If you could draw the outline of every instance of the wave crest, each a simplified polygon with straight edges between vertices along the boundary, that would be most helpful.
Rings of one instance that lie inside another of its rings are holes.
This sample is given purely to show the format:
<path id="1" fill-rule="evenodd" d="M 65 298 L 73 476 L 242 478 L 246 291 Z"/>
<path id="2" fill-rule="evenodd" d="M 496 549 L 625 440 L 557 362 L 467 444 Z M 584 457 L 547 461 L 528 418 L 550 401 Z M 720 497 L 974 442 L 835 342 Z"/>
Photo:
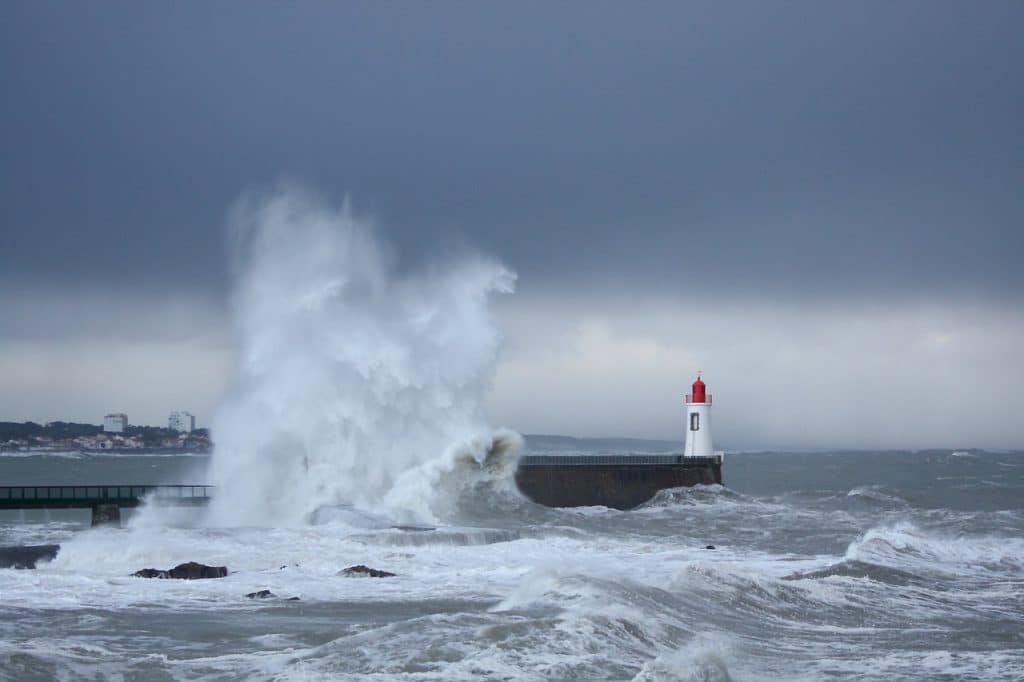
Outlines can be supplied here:
<path id="1" fill-rule="evenodd" d="M 491 294 L 512 292 L 516 275 L 497 262 L 473 254 L 421 273 L 397 274 L 388 247 L 378 239 L 371 224 L 354 216 L 347 207 L 335 211 L 299 189 L 286 187 L 274 194 L 245 201 L 233 213 L 236 277 L 233 300 L 240 359 L 236 388 L 212 422 L 217 445 L 211 461 L 211 479 L 219 489 L 210 514 L 218 524 L 295 525 L 321 507 L 346 504 L 383 511 L 399 519 L 433 522 L 444 512 L 445 496 L 430 487 L 472 459 L 479 463 L 508 436 L 491 430 L 483 414 L 482 399 L 493 372 L 500 338 L 487 309 Z"/>
<path id="2" fill-rule="evenodd" d="M 1008 566 L 1024 567 L 1024 539 L 989 536 L 960 536 L 944 535 L 924 530 L 907 521 L 871 528 L 848 546 L 845 556 L 847 560 L 864 562 L 876 565 L 919 572 L 959 573 L 963 571 L 1004 569 Z"/>

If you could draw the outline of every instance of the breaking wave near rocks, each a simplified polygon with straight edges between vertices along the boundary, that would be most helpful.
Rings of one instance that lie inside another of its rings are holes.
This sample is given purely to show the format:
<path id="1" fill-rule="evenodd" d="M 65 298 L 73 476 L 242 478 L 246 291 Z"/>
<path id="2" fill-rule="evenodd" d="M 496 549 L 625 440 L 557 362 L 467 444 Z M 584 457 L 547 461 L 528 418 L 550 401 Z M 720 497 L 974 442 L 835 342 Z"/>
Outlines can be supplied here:
<path id="1" fill-rule="evenodd" d="M 970 459 L 937 452 L 731 454 L 727 484 L 665 491 L 633 512 L 599 507 L 554 509 L 536 506 L 506 489 L 518 441 L 498 433 L 483 457 L 471 448 L 455 448 L 398 473 L 377 507 L 319 503 L 306 518 L 289 527 L 178 525 L 91 529 L 54 521 L 0 526 L 1 545 L 60 545 L 56 556 L 30 570 L 0 569 L 0 679 L 121 678 L 158 679 L 659 680 L 1020 680 L 1024 674 L 1022 634 L 1024 453 L 979 453 Z M 447 499 L 427 506 L 445 522 L 400 524 L 386 508 L 387 497 L 416 498 L 422 485 Z M 226 576 L 207 580 L 149 580 L 132 576 L 143 567 L 165 569 L 190 561 L 226 569 Z M 99 479 L 124 467 L 124 457 L 86 459 Z M 8 460 L 51 472 L 51 457 Z M 146 461 L 171 472 L 172 459 Z M 538 441 L 526 436 L 523 451 L 534 453 Z"/>
<path id="2" fill-rule="evenodd" d="M 187 476 L 206 457 L 92 456 L 75 459 L 38 454 L 0 458 L 0 477 L 14 485 L 117 483 L 211 483 L 217 486 L 210 508 L 146 506 L 123 527 L 89 527 L 89 510 L 21 510 L 0 517 L 0 679 L 68 679 L 741 680 L 1024 680 L 1024 507 L 1024 452 L 936 451 L 730 453 L 722 484 L 664 490 L 636 509 L 541 507 L 519 495 L 513 480 L 519 453 L 547 454 L 564 439 L 490 428 L 481 405 L 497 356 L 500 336 L 487 310 L 491 296 L 512 291 L 514 275 L 491 259 L 469 255 L 411 274 L 399 268 L 370 223 L 290 189 L 242 203 L 232 220 L 236 259 L 233 306 L 239 349 L 236 384 L 212 424 L 216 448 L 202 482 Z M 577 455 L 638 454 L 616 439 L 572 439 Z M 649 453 L 664 452 L 664 441 L 648 441 Z M 195 569 L 203 579 L 171 579 Z"/>
<path id="3" fill-rule="evenodd" d="M 236 387 L 212 421 L 217 443 L 209 474 L 218 491 L 209 513 L 212 522 L 227 525 L 286 525 L 306 523 L 321 508 L 344 504 L 376 511 L 402 522 L 436 522 L 450 512 L 452 477 L 471 477 L 487 470 L 485 461 L 516 449 L 517 434 L 490 429 L 480 406 L 496 362 L 500 337 L 487 309 L 491 295 L 514 291 L 515 275 L 498 262 L 479 255 L 464 255 L 412 274 L 398 273 L 393 256 L 370 222 L 353 214 L 348 205 L 336 210 L 302 190 L 287 187 L 269 196 L 247 198 L 232 212 L 231 225 L 235 280 L 232 303 L 238 346 Z"/>

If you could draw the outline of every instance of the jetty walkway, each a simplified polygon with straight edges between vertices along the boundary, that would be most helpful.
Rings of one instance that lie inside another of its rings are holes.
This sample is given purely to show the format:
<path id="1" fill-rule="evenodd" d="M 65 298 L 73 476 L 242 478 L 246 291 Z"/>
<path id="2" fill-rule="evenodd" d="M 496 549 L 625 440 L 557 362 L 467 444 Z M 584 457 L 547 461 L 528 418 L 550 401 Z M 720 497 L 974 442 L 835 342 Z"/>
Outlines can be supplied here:
<path id="1" fill-rule="evenodd" d="M 36 486 L 0 486 L 0 510 L 88 508 L 92 510 L 92 525 L 120 524 L 120 508 L 133 508 L 147 502 L 165 506 L 199 506 L 209 503 L 214 486 L 205 485 L 138 485 L 54 486 L 40 485 Z"/>

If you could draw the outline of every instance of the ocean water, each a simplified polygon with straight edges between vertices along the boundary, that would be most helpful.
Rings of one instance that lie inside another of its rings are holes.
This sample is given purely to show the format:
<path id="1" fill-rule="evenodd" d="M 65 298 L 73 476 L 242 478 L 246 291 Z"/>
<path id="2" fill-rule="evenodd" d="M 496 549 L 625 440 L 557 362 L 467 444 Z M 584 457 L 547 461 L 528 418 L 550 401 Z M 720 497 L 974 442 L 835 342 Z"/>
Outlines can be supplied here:
<path id="1" fill-rule="evenodd" d="M 0 512 L 0 545 L 61 544 L 59 556 L 33 570 L 0 569 L 0 679 L 71 679 L 688 680 L 949 679 L 1024 680 L 1024 452 L 946 451 L 729 453 L 723 466 L 724 485 L 664 491 L 641 509 L 625 512 L 601 508 L 547 509 L 518 497 L 504 473 L 459 486 L 449 516 L 430 529 L 398 529 L 384 513 L 344 506 L 324 507 L 301 523 L 226 527 L 207 523 L 201 510 L 130 514 L 123 529 L 89 529 L 87 511 Z M 54 456 L 0 456 L 2 484 L 204 483 L 207 457 Z M 635 452 L 667 450 L 673 444 L 531 438 L 527 452 Z M 201 581 L 148 580 L 129 577 L 143 567 L 167 568 L 188 560 L 229 567 L 227 578 Z M 339 577 L 338 571 L 358 563 L 398 574 L 384 579 Z M 245 593 L 270 589 L 278 598 L 251 601 Z"/>

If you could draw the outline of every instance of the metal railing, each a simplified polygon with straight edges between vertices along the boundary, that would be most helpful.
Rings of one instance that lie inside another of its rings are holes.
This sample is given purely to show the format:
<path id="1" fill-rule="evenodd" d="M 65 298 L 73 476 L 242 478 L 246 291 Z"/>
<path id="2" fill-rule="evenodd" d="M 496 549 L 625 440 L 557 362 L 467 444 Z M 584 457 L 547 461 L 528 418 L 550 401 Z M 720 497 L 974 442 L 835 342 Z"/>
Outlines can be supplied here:
<path id="1" fill-rule="evenodd" d="M 136 504 L 151 494 L 156 501 L 207 501 L 210 497 L 214 486 L 204 485 L 122 485 L 114 486 L 104 485 L 102 486 L 8 486 L 0 487 L 0 506 L 22 503 L 33 504 L 56 503 L 91 504 Z"/>
<path id="2" fill-rule="evenodd" d="M 705 401 L 702 403 L 696 403 L 699 404 L 712 404 L 712 394 L 708 393 L 705 397 Z M 686 403 L 688 404 L 693 402 L 692 398 L 692 394 L 687 394 L 685 400 Z"/>

